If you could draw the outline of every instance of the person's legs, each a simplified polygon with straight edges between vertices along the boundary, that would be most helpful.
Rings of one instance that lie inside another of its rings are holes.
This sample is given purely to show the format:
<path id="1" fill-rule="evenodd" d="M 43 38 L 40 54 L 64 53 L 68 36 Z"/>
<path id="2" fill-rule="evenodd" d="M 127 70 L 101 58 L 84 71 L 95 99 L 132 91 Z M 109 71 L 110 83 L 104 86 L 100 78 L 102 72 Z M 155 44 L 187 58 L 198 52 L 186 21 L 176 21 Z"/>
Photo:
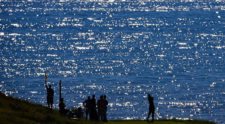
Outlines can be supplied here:
<path id="1" fill-rule="evenodd" d="M 154 112 L 152 112 L 152 123 L 154 120 Z"/>
<path id="2" fill-rule="evenodd" d="M 103 121 L 105 121 L 106 123 L 107 119 L 107 111 L 108 110 L 104 111 L 103 117 Z"/>
<path id="3" fill-rule="evenodd" d="M 53 109 L 53 103 L 51 101 L 50 108 Z"/>
<path id="4" fill-rule="evenodd" d="M 151 113 L 150 112 L 149 110 L 146 120 L 148 121 L 149 118 Z"/>
<path id="5" fill-rule="evenodd" d="M 47 103 L 49 109 L 50 107 L 50 99 L 48 95 L 47 97 Z"/>
<path id="6" fill-rule="evenodd" d="M 87 121 L 88 119 L 88 110 L 86 108 L 86 115 L 85 116 Z"/>
<path id="7" fill-rule="evenodd" d="M 53 96 L 51 96 L 50 99 L 50 104 L 51 104 L 50 108 L 53 109 Z"/>

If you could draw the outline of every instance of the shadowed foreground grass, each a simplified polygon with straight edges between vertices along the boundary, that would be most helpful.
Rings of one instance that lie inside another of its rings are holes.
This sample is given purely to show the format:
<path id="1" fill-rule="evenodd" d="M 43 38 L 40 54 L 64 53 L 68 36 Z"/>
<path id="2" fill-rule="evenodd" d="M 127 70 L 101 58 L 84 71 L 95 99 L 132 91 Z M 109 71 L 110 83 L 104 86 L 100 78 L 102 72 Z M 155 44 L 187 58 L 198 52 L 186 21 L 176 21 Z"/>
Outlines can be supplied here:
<path id="1" fill-rule="evenodd" d="M 93 122 L 81 120 L 75 120 L 62 116 L 55 110 L 51 110 L 47 108 L 40 105 L 35 104 L 27 102 L 27 101 L 17 99 L 10 97 L 6 97 L 4 94 L 0 93 L 0 123 L 3 124 L 103 124 L 103 122 Z M 170 120 L 159 120 L 154 122 L 154 124 L 214 124 L 213 122 L 203 121 L 193 120 L 195 121 L 190 121 Z M 126 121 L 120 120 L 116 120 L 114 121 L 110 121 L 106 123 L 109 124 L 153 124 L 150 122 L 143 121 L 137 120 L 132 120 Z"/>
<path id="2" fill-rule="evenodd" d="M 35 124 L 39 123 L 44 124 L 65 124 L 63 123 L 70 124 L 76 124 L 77 122 L 77 121 L 69 119 L 65 117 L 63 117 L 55 110 L 51 110 L 47 108 L 40 105 L 30 103 L 26 101 L 21 100 L 12 98 L 10 97 L 6 97 L 4 94 L 0 93 L 0 123 L 3 124 Z"/>

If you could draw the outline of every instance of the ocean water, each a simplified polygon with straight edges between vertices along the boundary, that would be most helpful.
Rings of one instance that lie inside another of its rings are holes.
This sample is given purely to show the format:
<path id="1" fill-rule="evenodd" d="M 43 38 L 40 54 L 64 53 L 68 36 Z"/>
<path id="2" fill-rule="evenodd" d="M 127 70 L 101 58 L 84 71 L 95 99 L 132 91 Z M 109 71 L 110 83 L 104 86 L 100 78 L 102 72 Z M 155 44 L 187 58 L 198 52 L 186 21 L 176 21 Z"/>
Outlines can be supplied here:
<path id="1" fill-rule="evenodd" d="M 147 115 L 148 105 L 146 96 L 148 92 L 154 96 L 156 109 L 156 119 L 200 119 L 211 120 L 221 124 L 225 122 L 225 26 L 225 2 L 221 0 L 200 1 L 192 0 L 107 0 L 82 0 L 78 1 L 64 0 L 25 0 L 21 1 L 5 0 L 0 0 L 0 91 L 8 95 L 46 105 L 46 92 L 44 88 L 44 72 L 49 73 L 48 82 L 53 85 L 55 92 L 55 107 L 58 107 L 58 81 L 62 80 L 62 92 L 67 108 L 71 108 L 80 106 L 87 96 L 94 94 L 98 97 L 102 94 L 106 94 L 109 102 L 108 119 L 145 119 Z"/>

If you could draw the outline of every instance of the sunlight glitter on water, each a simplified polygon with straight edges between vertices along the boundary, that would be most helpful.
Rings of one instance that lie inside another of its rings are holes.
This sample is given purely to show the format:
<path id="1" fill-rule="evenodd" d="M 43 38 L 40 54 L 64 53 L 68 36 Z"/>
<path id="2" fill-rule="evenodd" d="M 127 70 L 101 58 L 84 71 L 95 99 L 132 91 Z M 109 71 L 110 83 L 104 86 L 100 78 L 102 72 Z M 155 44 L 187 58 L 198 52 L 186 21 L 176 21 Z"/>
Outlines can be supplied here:
<path id="1" fill-rule="evenodd" d="M 57 84 L 60 79 L 63 80 L 63 94 L 65 97 L 67 106 L 71 107 L 80 105 L 88 95 L 96 94 L 97 97 L 102 94 L 106 94 L 110 102 L 109 111 L 109 119 L 144 119 L 147 113 L 146 108 L 147 104 L 146 97 L 146 93 L 152 93 L 155 98 L 155 102 L 157 107 L 157 119 L 161 118 L 204 119 L 215 120 L 220 123 L 224 120 L 223 116 L 224 106 L 224 59 L 225 54 L 224 33 L 224 14 L 225 6 L 222 1 L 201 2 L 195 1 L 173 2 L 144 0 L 142 1 L 132 1 L 127 0 L 123 1 L 93 2 L 81 2 L 65 0 L 59 2 L 51 1 L 43 2 L 32 0 L 36 2 L 10 2 L 6 0 L 2 0 L 0 15 L 0 52 L 1 58 L 0 69 L 0 86 L 1 92 L 21 98 L 26 99 L 43 104 L 45 104 L 45 95 L 43 81 L 44 72 L 48 70 L 49 76 L 49 81 L 57 91 Z M 55 106 L 57 106 L 57 100 L 55 100 Z"/>

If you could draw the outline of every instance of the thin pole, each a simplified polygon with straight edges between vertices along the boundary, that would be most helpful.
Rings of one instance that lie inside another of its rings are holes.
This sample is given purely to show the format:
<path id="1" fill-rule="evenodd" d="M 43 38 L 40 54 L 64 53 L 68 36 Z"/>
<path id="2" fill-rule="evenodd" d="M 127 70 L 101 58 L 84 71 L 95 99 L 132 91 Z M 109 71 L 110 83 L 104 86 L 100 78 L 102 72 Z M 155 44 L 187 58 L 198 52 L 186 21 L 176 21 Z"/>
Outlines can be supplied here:
<path id="1" fill-rule="evenodd" d="M 47 81 L 48 77 L 47 72 L 45 72 L 45 86 L 47 86 Z"/>
<path id="2" fill-rule="evenodd" d="M 59 101 L 62 97 L 61 92 L 61 88 L 62 82 L 60 79 L 59 84 Z"/>

